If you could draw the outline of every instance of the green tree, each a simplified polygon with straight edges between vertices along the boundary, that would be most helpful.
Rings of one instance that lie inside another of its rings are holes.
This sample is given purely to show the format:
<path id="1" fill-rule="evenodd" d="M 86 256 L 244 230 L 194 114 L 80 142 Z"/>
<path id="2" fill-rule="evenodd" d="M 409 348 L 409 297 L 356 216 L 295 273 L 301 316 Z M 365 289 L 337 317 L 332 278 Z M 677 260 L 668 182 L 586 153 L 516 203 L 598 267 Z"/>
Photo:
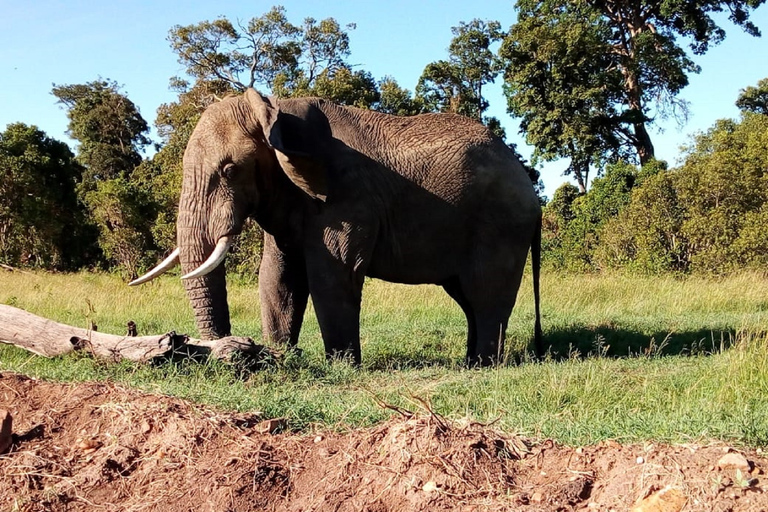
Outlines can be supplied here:
<path id="1" fill-rule="evenodd" d="M 585 189 L 587 181 L 583 175 L 592 165 L 601 168 L 606 161 L 615 161 L 634 153 L 641 164 L 654 159 L 654 149 L 647 127 L 656 118 L 670 116 L 685 117 L 686 103 L 678 98 L 678 94 L 688 83 L 688 75 L 700 70 L 677 41 L 678 36 L 687 39 L 694 54 L 702 54 L 725 37 L 725 33 L 711 15 L 728 9 L 731 21 L 753 35 L 760 33 L 749 19 L 750 11 L 762 4 L 765 0 L 715 1 L 659 0 L 517 0 L 518 22 L 511 28 L 500 53 L 506 64 L 505 80 L 510 112 L 523 119 L 523 128 L 530 143 L 535 145 L 538 157 L 543 159 L 568 158 L 572 161 L 568 171 L 575 174 L 581 188 Z"/>
<path id="2" fill-rule="evenodd" d="M 53 269 L 72 269 L 92 262 L 95 255 L 95 239 L 85 222 L 85 210 L 77 199 L 76 189 L 83 170 L 66 144 L 51 138 L 35 127 L 18 123 L 9 125 L 0 135 L 0 261 L 15 266 L 31 266 Z"/>
<path id="3" fill-rule="evenodd" d="M 414 115 L 426 112 L 426 108 L 421 98 L 413 97 L 410 91 L 401 87 L 394 78 L 387 76 L 378 83 L 378 88 L 380 93 L 379 102 L 374 107 L 375 110 L 390 114 L 404 116 Z"/>
<path id="4" fill-rule="evenodd" d="M 130 276 L 136 275 L 140 267 L 154 259 L 154 246 L 151 234 L 151 228 L 158 209 L 148 194 L 142 192 L 132 177 L 135 169 L 142 163 L 141 151 L 150 141 L 146 135 L 149 128 L 135 104 L 122 93 L 116 83 L 104 79 L 84 84 L 54 86 L 53 93 L 66 108 L 69 121 L 69 134 L 79 142 L 77 159 L 85 167 L 78 189 L 78 195 L 88 208 L 92 220 L 98 228 L 98 243 L 108 261 Z"/>
<path id="5" fill-rule="evenodd" d="M 756 86 L 750 86 L 742 90 L 736 102 L 736 106 L 741 110 L 759 114 L 768 115 L 768 77 L 760 80 Z"/>
<path id="6" fill-rule="evenodd" d="M 120 272 L 128 277 L 136 277 L 140 271 L 155 262 L 156 255 L 151 234 L 152 223 L 157 214 L 157 207 L 135 183 L 123 177 L 118 177 L 113 179 L 96 182 L 96 186 L 85 193 L 85 202 L 88 206 L 91 218 L 98 228 L 99 232 L 98 244 L 108 261 L 115 265 Z"/>
<path id="7" fill-rule="evenodd" d="M 52 93 L 66 109 L 69 120 L 68 134 L 79 142 L 77 160 L 87 169 L 83 179 L 83 184 L 86 188 L 95 186 L 96 181 L 105 180 L 127 176 L 142 160 L 141 152 L 150 142 L 147 135 L 149 128 L 135 104 L 122 94 L 118 85 L 107 80 L 99 80 L 85 84 L 78 84 L 54 86 Z"/>
<path id="8" fill-rule="evenodd" d="M 608 221 L 621 213 L 630 202 L 633 189 L 651 170 L 640 171 L 633 165 L 622 162 L 618 162 L 607 166 L 604 177 L 594 179 L 592 191 L 588 194 L 580 194 L 574 185 L 565 184 L 556 191 L 551 202 L 546 207 L 543 213 L 543 243 L 547 260 L 557 267 L 580 271 L 599 270 L 599 265 L 594 255 L 601 243 L 601 230 Z"/>
<path id="9" fill-rule="evenodd" d="M 319 20 L 307 18 L 299 25 L 289 23 L 284 7 L 277 6 L 261 16 L 253 18 L 246 24 L 234 24 L 225 18 L 184 26 L 176 26 L 171 29 L 168 39 L 181 64 L 185 66 L 187 74 L 197 81 L 217 81 L 226 83 L 235 90 L 241 92 L 250 87 L 264 88 L 279 97 L 320 96 L 345 104 L 369 108 L 380 99 L 375 81 L 366 71 L 354 70 L 347 60 L 350 54 L 348 31 L 355 28 L 354 23 L 342 27 L 333 17 Z"/>
<path id="10" fill-rule="evenodd" d="M 746 246 L 747 238 L 737 243 L 746 222 L 752 224 L 761 218 L 761 212 L 768 199 L 768 116 L 746 112 L 740 121 L 720 120 L 708 131 L 696 137 L 694 145 L 687 149 L 684 165 L 677 171 L 677 192 L 680 202 L 685 205 L 685 220 L 681 227 L 681 235 L 687 240 L 691 270 L 700 272 L 721 273 L 732 271 L 748 263 L 743 254 L 753 250 Z M 763 243 L 757 238 L 752 239 L 757 245 Z"/>
<path id="11" fill-rule="evenodd" d="M 740 120 L 719 120 L 709 131 L 697 135 L 691 146 L 685 150 L 685 162 L 680 168 L 652 173 L 632 190 L 630 204 L 604 226 L 600 233 L 600 245 L 594 258 L 606 267 L 625 268 L 651 273 L 671 271 L 722 274 L 753 266 L 758 267 L 768 262 L 768 232 L 764 229 L 768 217 L 768 116 L 745 111 Z"/>
<path id="12" fill-rule="evenodd" d="M 449 58 L 428 64 L 425 68 L 416 88 L 416 95 L 422 99 L 428 111 L 457 113 L 481 121 L 489 103 L 483 95 L 483 87 L 495 80 L 501 70 L 500 62 L 491 47 L 502 40 L 505 35 L 501 30 L 499 22 L 475 19 L 468 23 L 463 22 L 451 29 L 454 36 L 448 48 Z"/>

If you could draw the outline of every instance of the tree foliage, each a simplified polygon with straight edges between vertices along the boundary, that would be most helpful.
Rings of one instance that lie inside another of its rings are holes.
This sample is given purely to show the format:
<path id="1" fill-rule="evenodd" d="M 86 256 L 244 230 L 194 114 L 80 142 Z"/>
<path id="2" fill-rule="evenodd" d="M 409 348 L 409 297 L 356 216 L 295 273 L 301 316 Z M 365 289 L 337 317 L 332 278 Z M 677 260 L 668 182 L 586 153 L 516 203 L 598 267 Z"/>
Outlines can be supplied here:
<path id="1" fill-rule="evenodd" d="M 624 269 L 646 273 L 672 272 L 721 274 L 747 267 L 760 267 L 768 264 L 768 231 L 764 228 L 768 215 L 768 116 L 745 111 L 740 120 L 720 120 L 707 132 L 699 134 L 685 153 L 685 161 L 681 167 L 667 171 L 662 165 L 647 164 L 640 170 L 626 164 L 608 166 L 605 177 L 596 179 L 590 194 L 578 195 L 574 186 L 568 185 L 558 190 L 544 213 L 544 243 L 547 262 L 557 267 L 576 270 Z"/>
<path id="2" fill-rule="evenodd" d="M 185 66 L 187 74 L 197 82 L 222 82 L 241 92 L 250 87 L 265 89 L 279 97 L 316 96 L 328 98 L 343 104 L 370 108 L 380 100 L 375 80 L 370 74 L 361 70 L 353 70 L 347 59 L 350 55 L 348 31 L 355 28 L 355 24 L 341 25 L 333 17 L 320 20 L 308 18 L 298 25 L 289 22 L 284 7 L 276 6 L 266 13 L 243 24 L 236 24 L 225 18 L 184 26 L 176 26 L 171 29 L 168 39 L 181 64 Z"/>
<path id="3" fill-rule="evenodd" d="M 506 140 L 506 133 L 499 120 L 492 116 L 485 115 L 490 104 L 483 94 L 484 87 L 495 80 L 502 70 L 501 61 L 495 52 L 495 47 L 507 35 L 501 30 L 499 22 L 475 19 L 467 23 L 463 22 L 452 28 L 453 37 L 448 47 L 449 59 L 436 61 L 426 66 L 417 84 L 415 101 L 422 110 L 428 112 L 445 112 L 463 115 L 484 123 L 501 139 Z M 517 151 L 514 144 L 508 144 L 523 163 L 538 193 L 543 193 L 543 184 L 540 180 L 540 173 L 533 167 L 528 165 Z M 410 98 L 404 98 L 403 103 L 408 104 Z"/>
<path id="4" fill-rule="evenodd" d="M 756 86 L 749 86 L 742 90 L 736 102 L 736 106 L 741 110 L 747 112 L 751 112 L 759 114 L 768 115 L 768 77 L 760 80 Z"/>
<path id="5" fill-rule="evenodd" d="M 142 192 L 132 178 L 133 172 L 142 162 L 141 152 L 150 141 L 146 135 L 149 128 L 135 104 L 122 93 L 116 83 L 104 79 L 84 84 L 54 86 L 53 93 L 66 108 L 69 121 L 69 134 L 79 142 L 77 159 L 83 166 L 84 170 L 78 186 L 78 195 L 89 211 L 91 221 L 98 227 L 98 244 L 110 263 L 131 276 L 136 275 L 140 267 L 153 259 L 155 246 L 149 231 L 158 210 L 148 194 Z"/>
<path id="6" fill-rule="evenodd" d="M 717 1 L 659 0 L 517 0 L 518 21 L 510 30 L 500 52 L 506 66 L 505 81 L 509 112 L 522 119 L 522 128 L 529 142 L 536 147 L 536 157 L 546 160 L 568 158 L 572 163 L 566 172 L 574 174 L 582 190 L 586 190 L 590 165 L 601 169 L 606 162 L 630 158 L 645 164 L 654 158 L 654 148 L 647 128 L 656 118 L 670 115 L 685 118 L 687 104 L 677 96 L 688 83 L 688 76 L 700 70 L 678 43 L 679 36 L 686 39 L 693 54 L 701 54 L 724 38 L 725 32 L 711 16 L 726 9 L 730 12 L 730 20 L 752 35 L 759 35 L 757 28 L 749 19 L 750 12 L 765 0 Z"/>
<path id="7" fill-rule="evenodd" d="M 35 127 L 18 123 L 9 125 L 0 135 L 0 261 L 15 266 L 31 266 L 44 268 L 69 269 L 90 263 L 95 255 L 93 235 L 86 224 L 85 211 L 77 199 L 76 189 L 83 170 L 66 144 L 51 138 Z"/>
<path id="8" fill-rule="evenodd" d="M 463 115 L 481 121 L 489 105 L 487 100 L 483 95 L 483 87 L 495 80 L 501 70 L 500 62 L 491 47 L 502 40 L 505 35 L 501 30 L 499 22 L 475 19 L 468 23 L 463 22 L 452 28 L 453 37 L 448 48 L 449 56 L 447 60 L 441 60 L 428 64 L 424 70 L 416 88 L 416 93 L 423 101 L 428 111 L 435 112 L 449 112 Z"/>
<path id="9" fill-rule="evenodd" d="M 52 92 L 66 109 L 69 120 L 68 134 L 79 142 L 77 160 L 87 169 L 82 181 L 85 187 L 92 187 L 96 181 L 117 178 L 128 174 L 142 161 L 141 150 L 150 143 L 147 135 L 149 128 L 135 104 L 121 93 L 117 84 L 106 80 L 99 80 L 84 84 L 60 85 L 54 87 Z"/>

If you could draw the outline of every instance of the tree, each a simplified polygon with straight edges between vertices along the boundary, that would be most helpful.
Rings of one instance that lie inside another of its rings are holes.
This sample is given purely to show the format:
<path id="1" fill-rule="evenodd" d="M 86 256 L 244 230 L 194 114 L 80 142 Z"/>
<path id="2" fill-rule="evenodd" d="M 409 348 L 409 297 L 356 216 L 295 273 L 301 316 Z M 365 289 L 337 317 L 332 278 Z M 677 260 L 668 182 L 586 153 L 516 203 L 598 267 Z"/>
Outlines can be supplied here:
<path id="1" fill-rule="evenodd" d="M 390 114 L 403 116 L 414 115 L 425 112 L 426 109 L 421 98 L 414 98 L 409 90 L 400 87 L 394 78 L 387 76 L 378 83 L 378 88 L 380 93 L 379 102 L 374 107 L 375 110 Z"/>
<path id="2" fill-rule="evenodd" d="M 187 74 L 198 81 L 217 81 L 226 83 L 233 89 L 241 92 L 250 87 L 265 88 L 279 97 L 320 96 L 345 104 L 369 108 L 380 99 L 375 82 L 368 72 L 353 70 L 347 59 L 350 54 L 348 31 L 355 28 L 354 23 L 342 27 L 333 17 L 319 20 L 307 17 L 300 26 L 289 23 L 284 7 L 276 6 L 262 16 L 253 18 L 246 24 L 234 24 L 225 18 L 184 26 L 176 26 L 171 29 L 168 39 L 181 64 L 185 66 Z"/>
<path id="3" fill-rule="evenodd" d="M 736 102 L 736 106 L 741 110 L 759 114 L 768 115 L 768 78 L 764 78 L 759 81 L 756 87 L 750 86 L 742 90 Z"/>
<path id="4" fill-rule="evenodd" d="M 511 28 L 500 53 L 506 64 L 505 81 L 510 113 L 523 118 L 523 128 L 529 141 L 536 146 L 537 156 L 549 160 L 563 157 L 571 159 L 570 173 L 585 173 L 591 165 L 600 168 L 607 161 L 615 161 L 632 153 L 640 163 L 647 163 L 654 158 L 654 149 L 647 127 L 657 117 L 674 116 L 684 119 L 687 105 L 676 96 L 688 83 L 688 75 L 700 70 L 677 42 L 678 37 L 686 38 L 693 53 L 699 55 L 724 38 L 724 30 L 715 23 L 712 14 L 727 9 L 733 22 L 756 37 L 760 33 L 749 19 L 750 11 L 762 4 L 764 0 L 697 1 L 681 0 L 517 0 L 518 23 Z"/>
<path id="5" fill-rule="evenodd" d="M 768 217 L 768 116 L 745 111 L 740 120 L 720 120 L 709 130 L 696 136 L 693 145 L 686 149 L 685 162 L 679 169 L 651 173 L 632 189 L 630 204 L 604 225 L 599 234 L 600 242 L 595 258 L 609 267 L 623 267 L 650 273 L 671 271 L 722 274 L 753 266 L 760 268 L 768 262 L 768 231 L 764 228 Z"/>
<path id="6" fill-rule="evenodd" d="M 150 229 L 157 211 L 157 205 L 152 203 L 148 194 L 142 192 L 132 177 L 134 171 L 142 162 L 141 151 L 151 141 L 147 138 L 148 126 L 133 102 L 122 93 L 116 83 L 104 79 L 84 84 L 54 86 L 53 93 L 66 108 L 69 121 L 69 134 L 79 142 L 77 160 L 85 167 L 78 188 L 78 195 L 89 210 L 91 218 L 99 230 L 98 243 L 108 260 L 130 276 L 136 275 L 141 266 L 154 259 L 154 247 Z"/>
<path id="7" fill-rule="evenodd" d="M 79 142 L 78 153 L 78 161 L 87 169 L 82 181 L 85 187 L 95 186 L 95 181 L 111 179 L 129 174 L 142 161 L 141 150 L 151 142 L 146 135 L 149 128 L 135 104 L 122 94 L 118 85 L 107 80 L 98 80 L 85 84 L 79 84 L 55 86 L 52 92 L 65 107 L 69 119 L 68 134 Z"/>
<path id="8" fill-rule="evenodd" d="M 503 39 L 505 35 L 501 30 L 499 22 L 475 19 L 468 23 L 461 22 L 459 26 L 452 27 L 453 37 L 449 46 L 449 58 L 428 64 L 425 68 L 416 88 L 416 93 L 426 105 L 427 110 L 435 112 L 450 112 L 460 114 L 481 121 L 489 103 L 483 96 L 483 87 L 495 80 L 501 70 L 500 61 L 490 47 Z"/>
<path id="9" fill-rule="evenodd" d="M 51 138 L 35 127 L 18 123 L 9 125 L 0 136 L 0 261 L 15 266 L 32 266 L 51 269 L 70 269 L 93 262 L 95 241 L 85 222 L 85 211 L 77 199 L 76 189 L 83 170 L 66 144 Z"/>

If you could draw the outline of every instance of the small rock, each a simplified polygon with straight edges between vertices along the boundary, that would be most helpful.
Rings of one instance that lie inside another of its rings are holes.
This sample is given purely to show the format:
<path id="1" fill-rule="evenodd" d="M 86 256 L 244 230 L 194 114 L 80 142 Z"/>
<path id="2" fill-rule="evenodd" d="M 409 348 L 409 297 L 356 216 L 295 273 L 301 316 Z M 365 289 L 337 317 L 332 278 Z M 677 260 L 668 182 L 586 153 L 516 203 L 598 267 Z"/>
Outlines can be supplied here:
<path id="1" fill-rule="evenodd" d="M 542 493 L 537 491 L 538 492 L 533 493 L 531 496 L 530 500 L 533 502 L 539 503 L 543 501 L 543 495 Z"/>
<path id="2" fill-rule="evenodd" d="M 102 443 L 94 439 L 85 439 L 78 442 L 77 447 L 80 450 L 85 454 L 93 453 L 101 447 Z"/>
<path id="3" fill-rule="evenodd" d="M 748 460 L 741 454 L 737 452 L 730 452 L 719 459 L 717 463 L 718 468 L 723 469 L 738 469 L 749 472 L 751 466 Z"/>
<path id="4" fill-rule="evenodd" d="M 582 447 L 577 447 L 575 451 L 577 455 L 582 455 L 584 450 L 583 449 Z"/>
<path id="5" fill-rule="evenodd" d="M 314 438 L 314 443 L 316 444 L 322 442 L 323 438 L 323 437 L 319 435 Z"/>
<path id="6" fill-rule="evenodd" d="M 687 498 L 683 492 L 678 488 L 668 486 L 646 497 L 634 505 L 629 512 L 680 512 L 687 502 Z"/>
<path id="7" fill-rule="evenodd" d="M 438 488 L 436 482 L 432 481 L 427 481 L 422 488 L 423 492 L 430 493 L 436 491 Z"/>
<path id="8" fill-rule="evenodd" d="M 260 433 L 267 434 L 275 434 L 280 432 L 286 430 L 288 425 L 287 418 L 276 418 L 274 419 L 266 420 L 259 423 L 255 426 L 255 430 Z"/>
<path id="9" fill-rule="evenodd" d="M 636 462 L 638 464 L 642 464 L 646 461 L 645 460 L 642 456 L 638 456 L 640 457 L 637 457 Z"/>
<path id="10" fill-rule="evenodd" d="M 0 454 L 4 453 L 12 444 L 12 416 L 8 411 L 0 409 Z"/>
<path id="11" fill-rule="evenodd" d="M 146 434 L 150 432 L 152 428 L 151 424 L 146 420 L 142 420 L 141 427 L 142 433 Z"/>

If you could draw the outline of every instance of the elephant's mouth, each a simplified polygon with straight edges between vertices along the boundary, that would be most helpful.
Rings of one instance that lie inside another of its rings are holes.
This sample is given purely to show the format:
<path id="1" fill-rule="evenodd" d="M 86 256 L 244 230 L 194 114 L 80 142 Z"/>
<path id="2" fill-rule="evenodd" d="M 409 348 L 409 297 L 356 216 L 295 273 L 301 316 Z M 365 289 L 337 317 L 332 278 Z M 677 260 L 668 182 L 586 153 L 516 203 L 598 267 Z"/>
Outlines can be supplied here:
<path id="1" fill-rule="evenodd" d="M 216 245 L 207 260 L 200 265 L 200 266 L 181 277 L 183 279 L 190 279 L 204 276 L 210 273 L 222 263 L 226 257 L 233 243 L 234 237 L 228 235 L 222 237 L 217 241 Z"/>

